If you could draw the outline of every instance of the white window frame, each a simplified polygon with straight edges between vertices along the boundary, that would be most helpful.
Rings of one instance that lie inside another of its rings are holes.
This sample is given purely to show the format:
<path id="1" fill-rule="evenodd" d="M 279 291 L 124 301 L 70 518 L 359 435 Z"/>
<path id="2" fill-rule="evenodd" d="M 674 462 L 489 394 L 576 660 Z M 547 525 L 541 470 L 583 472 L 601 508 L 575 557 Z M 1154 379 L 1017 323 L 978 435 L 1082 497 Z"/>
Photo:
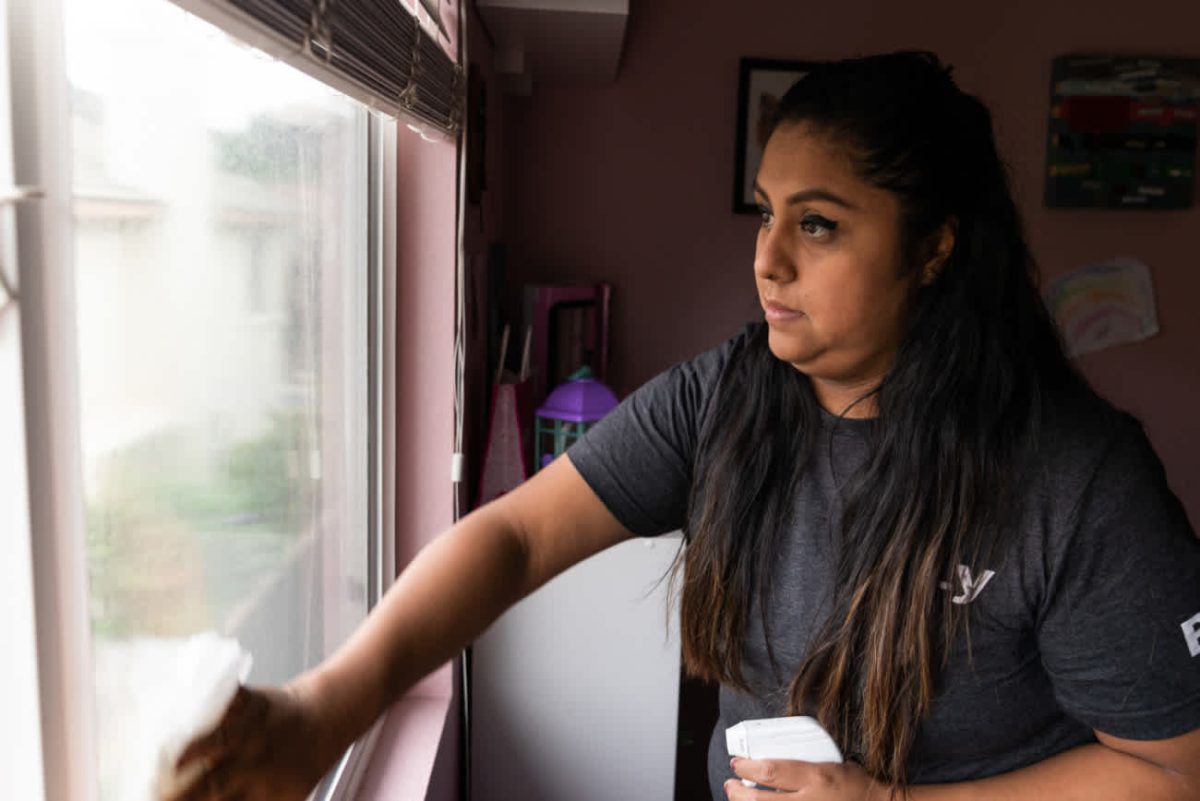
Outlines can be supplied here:
<path id="1" fill-rule="evenodd" d="M 14 172 L 17 183 L 40 188 L 42 199 L 16 209 L 31 547 L 40 701 L 44 790 L 46 798 L 91 801 L 97 797 L 91 662 L 81 464 L 71 216 L 69 121 L 61 4 L 56 0 L 9 0 L 9 51 L 11 76 Z"/>
<path id="2" fill-rule="evenodd" d="M 6 711 L 6 723 L 0 730 L 0 798 L 44 798 L 37 650 L 34 613 L 24 423 L 24 413 L 18 277 L 16 273 L 15 207 L 22 197 L 12 170 L 8 59 L 0 55 L 0 270 L 5 278 L 0 284 L 0 445 L 0 555 L 0 642 L 7 644 L 6 656 L 0 665 L 0 708 Z M 8 11 L 6 0 L 0 0 L 0 54 L 6 53 Z"/>
<path id="3" fill-rule="evenodd" d="M 370 442 L 372 474 L 369 514 L 371 523 L 370 560 L 372 564 L 368 584 L 369 605 L 373 609 L 394 581 L 396 574 L 394 538 L 383 534 L 395 531 L 395 499 L 394 495 L 395 453 L 396 218 L 397 174 L 396 170 L 397 122 L 391 118 L 371 117 L 370 190 L 377 213 L 371 214 L 370 239 L 371 269 L 368 287 L 368 309 L 372 334 L 368 340 L 372 347 L 369 357 L 372 367 L 369 391 L 372 409 L 371 418 L 379 424 Z M 329 801 L 349 801 L 357 797 L 385 720 L 383 716 L 351 747 L 318 787 L 314 797 Z"/>
<path id="4" fill-rule="evenodd" d="M 79 366 L 75 315 L 70 124 L 62 0 L 0 0 L 0 59 L 6 54 L 11 68 L 11 120 L 5 96 L 4 69 L 0 63 L 0 126 L 11 127 L 15 184 L 38 187 L 41 198 L 15 209 L 22 354 L 25 447 L 20 455 L 0 454 L 0 478 L 12 470 L 15 478 L 0 498 L 28 499 L 28 527 L 15 533 L 29 538 L 28 558 L 12 563 L 15 571 L 27 566 L 32 575 L 32 602 L 24 607 L 32 616 L 36 647 L 37 711 L 22 724 L 40 729 L 40 741 L 32 747 L 41 759 L 19 780 L 23 798 L 62 801 L 97 801 L 98 781 L 80 433 Z M 368 190 L 370 194 L 368 317 L 370 352 L 368 605 L 374 607 L 395 576 L 394 542 L 382 532 L 394 532 L 395 399 L 396 121 L 373 115 L 368 126 L 369 146 Z M 352 747 L 317 790 L 316 798 L 353 799 L 378 732 L 379 725 Z M 232 36 L 248 33 L 221 25 Z"/>

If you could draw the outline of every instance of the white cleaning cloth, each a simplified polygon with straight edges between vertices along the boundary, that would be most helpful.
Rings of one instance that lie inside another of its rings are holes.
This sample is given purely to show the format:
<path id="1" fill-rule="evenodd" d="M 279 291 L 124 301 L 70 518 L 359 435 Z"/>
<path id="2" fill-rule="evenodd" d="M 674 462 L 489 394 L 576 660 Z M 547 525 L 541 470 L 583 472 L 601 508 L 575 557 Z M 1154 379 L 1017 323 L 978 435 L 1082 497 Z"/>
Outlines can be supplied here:
<path id="1" fill-rule="evenodd" d="M 141 639 L 122 641 L 101 641 L 96 644 L 97 703 L 99 716 L 102 798 L 135 801 L 155 801 L 173 796 L 198 776 L 196 766 L 180 775 L 174 770 L 177 759 L 191 740 L 214 729 L 250 670 L 251 658 L 236 642 L 210 632 L 183 639 Z"/>

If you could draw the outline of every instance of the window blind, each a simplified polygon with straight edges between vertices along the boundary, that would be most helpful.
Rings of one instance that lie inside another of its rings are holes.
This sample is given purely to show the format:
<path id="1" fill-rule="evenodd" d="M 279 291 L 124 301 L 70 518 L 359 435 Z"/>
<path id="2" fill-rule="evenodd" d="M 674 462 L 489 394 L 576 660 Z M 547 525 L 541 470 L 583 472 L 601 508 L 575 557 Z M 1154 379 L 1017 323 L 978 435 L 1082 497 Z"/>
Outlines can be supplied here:
<path id="1" fill-rule="evenodd" d="M 385 113 L 407 114 L 453 136 L 461 131 L 465 78 L 462 68 L 447 55 L 440 42 L 424 30 L 416 16 L 399 0 L 174 0 L 177 4 L 210 18 L 204 11 L 222 7 L 274 36 L 291 53 L 280 53 L 278 48 L 263 48 L 319 77 L 333 78 L 330 83 Z"/>

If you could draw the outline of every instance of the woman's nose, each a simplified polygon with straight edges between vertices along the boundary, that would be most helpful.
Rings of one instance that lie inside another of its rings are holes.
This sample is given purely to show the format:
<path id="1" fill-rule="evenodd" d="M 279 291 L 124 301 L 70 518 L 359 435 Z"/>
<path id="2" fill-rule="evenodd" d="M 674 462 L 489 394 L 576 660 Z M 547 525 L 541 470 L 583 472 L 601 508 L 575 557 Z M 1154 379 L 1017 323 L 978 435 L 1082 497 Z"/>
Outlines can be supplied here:
<path id="1" fill-rule="evenodd" d="M 754 268 L 756 277 L 761 280 L 767 280 L 779 283 L 786 283 L 795 279 L 797 270 L 787 239 L 777 227 L 763 231 L 760 235 L 756 249 Z"/>

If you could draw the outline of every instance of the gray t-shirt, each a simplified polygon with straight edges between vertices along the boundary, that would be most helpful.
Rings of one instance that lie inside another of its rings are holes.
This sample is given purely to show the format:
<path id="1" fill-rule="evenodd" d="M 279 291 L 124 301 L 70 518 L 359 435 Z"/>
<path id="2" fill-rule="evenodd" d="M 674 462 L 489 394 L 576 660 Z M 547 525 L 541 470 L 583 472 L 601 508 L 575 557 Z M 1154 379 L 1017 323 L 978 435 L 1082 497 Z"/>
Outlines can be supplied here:
<path id="1" fill-rule="evenodd" d="M 963 639 L 951 653 L 928 718 L 922 723 L 908 771 L 911 783 L 938 783 L 986 777 L 1032 764 L 1071 747 L 1095 740 L 1092 729 L 1129 739 L 1166 739 L 1200 727 L 1200 546 L 1139 423 L 1096 398 L 1052 423 L 1040 442 L 1039 473 L 1031 483 L 1012 552 L 996 556 L 996 564 L 961 568 L 949 591 L 970 609 L 971 661 Z M 840 505 L 839 489 L 867 457 L 869 420 L 838 420 L 826 414 L 814 457 L 799 487 L 794 524 L 778 560 L 767 617 L 778 673 L 771 667 L 756 605 L 749 614 L 744 664 L 752 695 L 721 687 L 720 718 L 710 744 L 708 770 L 714 799 L 723 799 L 722 783 L 731 776 L 722 731 L 742 720 L 784 715 L 790 681 L 830 609 Z M 571 448 L 568 457 L 613 515 L 634 533 L 650 537 L 684 527 L 698 439 L 726 363 L 749 342 L 750 327 L 729 341 L 650 380 Z"/>

